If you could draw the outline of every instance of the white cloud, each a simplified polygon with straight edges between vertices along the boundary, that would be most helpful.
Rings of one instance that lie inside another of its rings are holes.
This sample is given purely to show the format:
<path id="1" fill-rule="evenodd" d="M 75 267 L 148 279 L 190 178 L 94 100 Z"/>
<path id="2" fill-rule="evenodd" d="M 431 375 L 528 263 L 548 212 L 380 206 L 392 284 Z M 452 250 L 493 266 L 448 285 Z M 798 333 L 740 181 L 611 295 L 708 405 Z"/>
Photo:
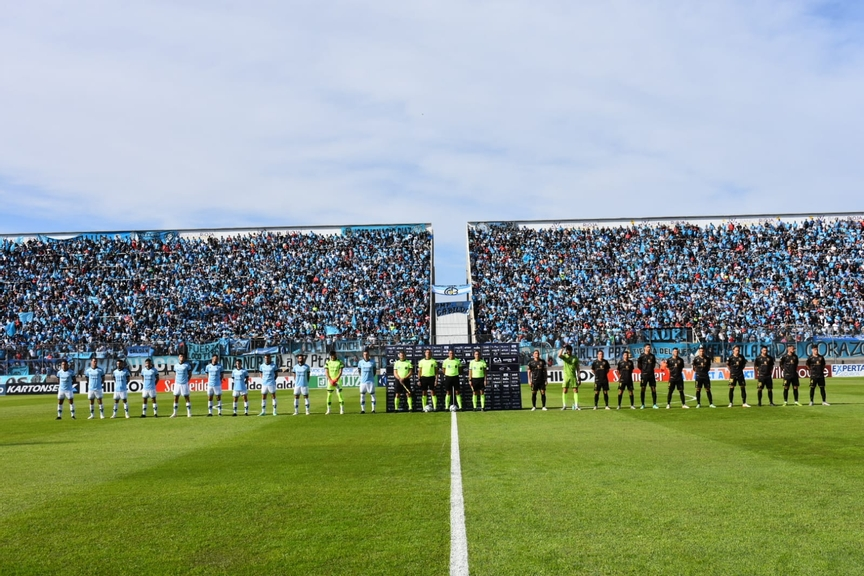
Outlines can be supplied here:
<path id="1" fill-rule="evenodd" d="M 34 226 L 68 217 L 102 230 L 134 225 L 169 227 L 431 221 L 435 227 L 439 281 L 459 282 L 464 275 L 464 223 L 469 220 L 532 219 L 861 209 L 863 116 L 858 112 L 864 81 L 860 16 L 843 3 L 779 2 L 458 2 L 172 3 L 30 2 L 5 7 L 0 25 L 0 200 L 6 213 L 0 225 L 16 233 L 15 218 Z"/>

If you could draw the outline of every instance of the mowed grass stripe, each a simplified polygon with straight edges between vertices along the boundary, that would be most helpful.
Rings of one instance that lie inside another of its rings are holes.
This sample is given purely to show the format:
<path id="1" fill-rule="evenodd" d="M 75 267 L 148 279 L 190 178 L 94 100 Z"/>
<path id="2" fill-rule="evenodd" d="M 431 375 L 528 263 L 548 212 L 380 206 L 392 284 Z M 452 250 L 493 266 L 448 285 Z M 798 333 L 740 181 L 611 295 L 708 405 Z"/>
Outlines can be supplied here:
<path id="1" fill-rule="evenodd" d="M 762 411 L 737 409 L 651 411 L 479 414 L 460 420 L 466 515 L 473 574 L 821 574 L 854 573 L 864 566 L 863 481 L 857 473 L 859 456 L 847 446 L 859 444 L 855 425 L 862 417 L 861 405 L 850 405 L 810 409 L 817 420 L 834 418 L 835 429 L 820 437 L 818 424 L 809 432 L 832 453 L 828 458 L 801 458 L 795 452 L 771 451 L 780 438 L 795 439 L 807 417 L 797 420 L 779 408 Z M 735 439 L 761 436 L 765 445 L 740 445 Z M 847 458 L 847 473 L 836 473 L 844 467 L 835 460 Z M 848 435 L 837 434 L 849 420 Z"/>
<path id="2" fill-rule="evenodd" d="M 447 572 L 449 535 L 449 415 L 344 415 L 273 418 L 186 419 L 165 422 L 172 426 L 184 423 L 195 435 L 212 422 L 228 427 L 246 425 L 230 437 L 184 453 L 166 457 L 110 481 L 99 481 L 92 487 L 85 486 L 6 518 L 0 530 L 0 544 L 6 552 L 0 560 L 1 573 L 116 573 L 133 572 L 168 573 L 439 574 Z M 108 454 L 96 452 L 104 460 Z"/>

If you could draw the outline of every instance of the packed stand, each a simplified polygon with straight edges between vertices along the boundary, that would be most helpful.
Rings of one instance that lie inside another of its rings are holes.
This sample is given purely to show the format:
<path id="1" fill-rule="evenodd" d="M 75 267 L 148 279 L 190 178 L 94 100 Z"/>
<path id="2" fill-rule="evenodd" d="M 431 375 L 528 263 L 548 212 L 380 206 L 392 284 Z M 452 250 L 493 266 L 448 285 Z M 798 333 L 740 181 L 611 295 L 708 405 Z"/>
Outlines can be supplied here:
<path id="1" fill-rule="evenodd" d="M 33 239 L 22 242 L 0 240 L 0 308 L 7 317 L 0 320 L 4 357 L 32 357 L 56 350 L 136 345 L 176 348 L 183 342 L 211 342 L 221 338 L 263 338 L 268 345 L 290 340 L 314 340 L 328 337 L 365 338 L 371 341 L 428 340 L 431 234 L 425 229 L 398 227 L 355 230 L 333 235 L 278 231 L 271 231 L 220 238 L 171 236 L 155 240 L 87 235 L 69 240 Z"/>
<path id="2" fill-rule="evenodd" d="M 686 222 L 595 227 L 524 228 L 508 223 L 470 227 L 469 244 L 478 336 L 503 341 L 521 340 L 605 345 L 638 341 L 644 329 L 675 327 L 693 328 L 695 336 L 708 341 L 797 340 L 814 335 L 861 336 L 864 312 L 864 221 L 858 218 L 839 219 L 810 219 L 799 222 L 770 221 L 716 225 Z"/>

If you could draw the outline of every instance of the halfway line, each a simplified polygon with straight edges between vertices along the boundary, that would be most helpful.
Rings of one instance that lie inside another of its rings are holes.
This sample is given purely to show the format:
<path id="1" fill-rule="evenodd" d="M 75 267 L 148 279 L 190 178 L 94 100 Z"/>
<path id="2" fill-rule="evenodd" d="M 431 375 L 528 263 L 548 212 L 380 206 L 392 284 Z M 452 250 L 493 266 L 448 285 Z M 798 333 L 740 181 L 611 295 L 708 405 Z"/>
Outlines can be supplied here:
<path id="1" fill-rule="evenodd" d="M 451 486 L 450 509 L 451 538 L 450 559 L 450 576 L 465 576 L 469 575 L 468 562 L 467 537 L 465 524 L 464 503 L 462 485 L 461 465 L 456 412 L 452 412 L 451 417 Z"/>

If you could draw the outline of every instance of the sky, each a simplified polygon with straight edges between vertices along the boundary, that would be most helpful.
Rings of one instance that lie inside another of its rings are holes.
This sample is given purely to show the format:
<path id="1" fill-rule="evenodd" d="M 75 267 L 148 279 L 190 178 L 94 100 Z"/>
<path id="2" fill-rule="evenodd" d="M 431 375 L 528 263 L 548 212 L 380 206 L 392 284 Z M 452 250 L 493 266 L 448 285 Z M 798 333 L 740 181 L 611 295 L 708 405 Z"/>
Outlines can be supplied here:
<path id="1" fill-rule="evenodd" d="M 465 282 L 466 221 L 482 221 L 854 211 L 864 210 L 864 3 L 823 1 L 469 1 L 144 1 L 0 1 L 0 233 L 431 222 L 435 233 L 436 282 Z"/>

